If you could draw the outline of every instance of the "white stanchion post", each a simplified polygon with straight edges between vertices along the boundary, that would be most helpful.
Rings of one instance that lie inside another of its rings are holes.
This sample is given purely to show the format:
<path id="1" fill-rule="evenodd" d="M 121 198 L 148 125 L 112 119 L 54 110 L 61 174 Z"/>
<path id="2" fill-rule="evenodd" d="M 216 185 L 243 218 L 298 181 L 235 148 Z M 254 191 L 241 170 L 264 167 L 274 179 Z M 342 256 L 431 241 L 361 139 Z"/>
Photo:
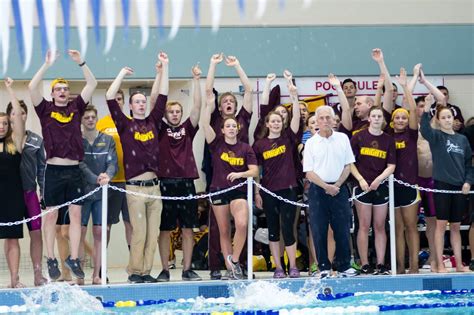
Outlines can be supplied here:
<path id="1" fill-rule="evenodd" d="M 102 215 L 101 238 L 101 285 L 104 286 L 106 285 L 107 273 L 107 225 L 108 203 L 108 189 L 109 185 L 102 185 Z"/>
<path id="2" fill-rule="evenodd" d="M 396 275 L 397 268 L 396 263 L 396 237 L 395 233 L 396 229 L 395 220 L 394 194 L 394 176 L 392 173 L 389 177 L 389 215 L 390 237 L 390 251 L 391 267 L 391 271 L 392 275 Z"/>
<path id="3" fill-rule="evenodd" d="M 247 246 L 247 279 L 252 281 L 253 277 L 253 177 L 248 177 L 247 180 L 247 187 L 248 213 L 248 225 Z"/>

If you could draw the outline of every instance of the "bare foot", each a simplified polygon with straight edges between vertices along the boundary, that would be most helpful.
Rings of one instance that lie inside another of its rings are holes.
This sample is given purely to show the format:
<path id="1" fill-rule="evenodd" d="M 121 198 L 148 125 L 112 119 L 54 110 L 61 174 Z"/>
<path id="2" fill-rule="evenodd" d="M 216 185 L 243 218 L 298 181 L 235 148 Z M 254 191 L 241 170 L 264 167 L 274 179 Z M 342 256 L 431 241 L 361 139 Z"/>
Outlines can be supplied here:
<path id="1" fill-rule="evenodd" d="M 47 280 L 43 275 L 41 271 L 42 270 L 39 270 L 34 272 L 34 285 L 37 286 L 41 286 L 47 283 L 48 282 Z"/>
<path id="2" fill-rule="evenodd" d="M 95 285 L 99 285 L 103 282 L 101 282 L 101 278 L 97 276 L 95 276 L 94 278 L 93 276 L 92 284 Z"/>
<path id="3" fill-rule="evenodd" d="M 78 279 L 80 278 L 76 279 L 76 284 L 79 285 L 84 285 L 85 283 L 84 279 Z"/>
<path id="4" fill-rule="evenodd" d="M 459 269 L 457 266 L 456 271 L 457 272 L 470 272 L 470 271 L 469 267 L 465 266 L 461 266 Z"/>
<path id="5" fill-rule="evenodd" d="M 397 274 L 406 274 L 406 270 L 403 268 L 397 268 Z"/>
<path id="6" fill-rule="evenodd" d="M 440 267 L 434 272 L 441 273 L 448 273 L 448 270 L 443 266 L 444 267 Z"/>
<path id="7" fill-rule="evenodd" d="M 408 272 L 410 274 L 418 274 L 419 273 L 419 269 L 417 268 L 415 269 L 409 269 Z"/>
<path id="8" fill-rule="evenodd" d="M 437 272 L 438 268 L 438 266 L 436 262 L 435 261 L 431 261 L 430 264 L 431 273 L 432 272 Z"/>
<path id="9" fill-rule="evenodd" d="M 11 284 L 9 287 L 10 288 L 26 288 L 26 285 L 25 285 L 17 280 L 18 281 L 13 282 L 13 280 Z"/>

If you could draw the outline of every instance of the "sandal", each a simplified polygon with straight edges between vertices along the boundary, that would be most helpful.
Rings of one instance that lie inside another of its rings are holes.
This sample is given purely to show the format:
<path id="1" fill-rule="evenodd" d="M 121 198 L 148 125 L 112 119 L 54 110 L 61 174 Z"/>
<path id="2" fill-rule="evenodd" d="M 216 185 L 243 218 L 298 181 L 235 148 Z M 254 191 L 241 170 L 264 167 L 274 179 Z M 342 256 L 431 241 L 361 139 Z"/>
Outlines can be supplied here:
<path id="1" fill-rule="evenodd" d="M 278 269 L 275 269 L 274 273 L 273 278 L 277 279 L 286 278 L 286 274 L 284 270 L 280 268 L 276 268 Z"/>
<path id="2" fill-rule="evenodd" d="M 290 268 L 289 271 L 289 277 L 292 278 L 298 278 L 300 277 L 300 273 L 298 269 L 299 268 L 293 267 L 295 268 Z"/>

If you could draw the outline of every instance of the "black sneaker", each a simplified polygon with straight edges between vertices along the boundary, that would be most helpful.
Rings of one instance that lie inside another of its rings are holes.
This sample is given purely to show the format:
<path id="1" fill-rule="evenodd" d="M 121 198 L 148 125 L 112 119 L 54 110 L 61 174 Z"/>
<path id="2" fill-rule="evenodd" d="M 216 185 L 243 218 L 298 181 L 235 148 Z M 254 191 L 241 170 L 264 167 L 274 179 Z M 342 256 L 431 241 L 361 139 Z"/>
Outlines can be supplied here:
<path id="1" fill-rule="evenodd" d="M 197 273 L 190 269 L 188 270 L 183 270 L 182 275 L 182 280 L 189 281 L 199 281 L 203 279 L 197 274 Z"/>
<path id="2" fill-rule="evenodd" d="M 215 270 L 210 272 L 210 279 L 213 280 L 221 280 L 222 276 L 222 274 L 220 270 Z"/>
<path id="3" fill-rule="evenodd" d="M 474 271 L 474 259 L 471 259 L 470 263 L 469 268 L 471 271 Z"/>
<path id="4" fill-rule="evenodd" d="M 170 280 L 170 272 L 167 270 L 162 270 L 157 278 L 156 277 L 157 282 L 169 282 Z"/>
<path id="5" fill-rule="evenodd" d="M 142 276 L 142 279 L 144 283 L 154 283 L 158 282 L 158 280 L 150 275 L 146 275 Z"/>
<path id="6" fill-rule="evenodd" d="M 373 268 L 370 265 L 366 264 L 367 265 L 363 265 L 360 270 L 360 274 L 365 275 L 373 274 L 374 272 Z"/>
<path id="7" fill-rule="evenodd" d="M 373 273 L 375 275 L 390 275 L 390 271 L 386 266 L 382 264 L 378 264 L 376 267 L 376 271 L 375 269 Z"/>
<path id="8" fill-rule="evenodd" d="M 79 258 L 75 259 L 71 259 L 71 256 L 68 256 L 65 261 L 66 266 L 69 268 L 76 278 L 80 279 L 84 279 L 84 275 L 85 276 L 80 264 L 80 260 Z"/>
<path id="9" fill-rule="evenodd" d="M 142 283 L 144 282 L 142 276 L 137 274 L 131 274 L 128 278 L 128 283 L 134 284 L 137 283 Z"/>
<path id="10" fill-rule="evenodd" d="M 61 273 L 58 267 L 58 262 L 56 258 L 47 258 L 47 262 L 48 272 L 49 276 L 52 281 L 56 281 L 61 275 Z"/>

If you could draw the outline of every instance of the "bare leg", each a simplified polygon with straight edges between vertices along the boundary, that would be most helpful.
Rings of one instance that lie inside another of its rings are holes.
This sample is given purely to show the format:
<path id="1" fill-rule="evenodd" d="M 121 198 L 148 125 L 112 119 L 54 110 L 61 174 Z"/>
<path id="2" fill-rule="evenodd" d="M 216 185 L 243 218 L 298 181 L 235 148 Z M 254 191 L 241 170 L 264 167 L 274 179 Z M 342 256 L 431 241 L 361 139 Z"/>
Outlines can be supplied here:
<path id="1" fill-rule="evenodd" d="M 425 217 L 426 223 L 426 235 L 428 242 L 430 255 L 429 260 L 432 272 L 437 272 L 438 267 L 437 262 L 436 254 L 435 241 L 436 221 L 436 217 Z"/>
<path id="2" fill-rule="evenodd" d="M 401 212 L 401 208 L 395 208 L 395 214 L 396 236 L 396 250 L 397 270 L 397 274 L 406 274 L 405 267 L 405 226 L 402 214 Z"/>
<path id="3" fill-rule="evenodd" d="M 20 250 L 19 243 L 18 239 L 5 239 L 4 248 L 5 254 L 7 261 L 8 266 L 10 273 L 11 281 L 10 288 L 24 287 L 24 285 L 19 282 L 19 274 Z"/>
<path id="4" fill-rule="evenodd" d="M 94 247 L 94 254 L 93 259 L 94 263 L 93 276 L 92 275 L 93 280 L 93 284 L 99 284 L 101 280 L 100 276 L 99 278 L 99 273 L 101 269 L 101 248 L 102 244 L 101 240 L 102 234 L 101 226 L 99 225 L 94 225 L 92 231 L 93 231 Z"/>
<path id="5" fill-rule="evenodd" d="M 233 240 L 232 259 L 234 262 L 239 261 L 239 258 L 246 241 L 247 237 L 248 217 L 248 208 L 246 200 L 242 199 L 232 200 L 230 206 L 230 212 L 234 218 L 235 228 L 235 232 Z"/>
<path id="6" fill-rule="evenodd" d="M 269 245 L 276 267 L 276 269 L 283 269 L 280 258 L 280 241 L 277 242 L 269 241 Z"/>
<path id="7" fill-rule="evenodd" d="M 68 233 L 63 233 L 63 229 L 67 232 L 69 228 L 68 225 L 57 225 L 56 228 L 56 236 L 58 244 L 58 248 L 60 260 L 61 268 L 61 276 L 60 280 L 67 281 L 71 281 L 72 279 L 69 268 L 66 267 L 64 262 L 65 260 L 69 255 L 69 246 L 67 238 L 63 237 L 65 236 L 63 235 Z"/>
<path id="8" fill-rule="evenodd" d="M 375 233 L 375 245 L 377 260 L 377 264 L 384 264 L 385 254 L 386 249 L 387 237 L 385 229 L 385 225 L 388 209 L 388 205 L 381 205 L 379 206 L 373 206 L 373 214 L 374 220 L 373 224 Z"/>
<path id="9" fill-rule="evenodd" d="M 436 227 L 434 240 L 435 240 L 436 259 L 438 268 L 437 267 L 436 272 L 441 273 L 445 273 L 448 271 L 447 270 L 444 265 L 443 259 L 442 257 L 444 249 L 444 237 L 446 228 L 447 220 L 436 220 Z"/>
<path id="10" fill-rule="evenodd" d="M 456 222 L 456 223 L 451 222 L 450 225 L 450 237 L 451 245 L 453 249 L 456 262 L 456 271 L 459 272 L 465 272 L 469 271 L 468 267 L 464 267 L 462 264 L 461 247 L 462 247 L 460 231 L 460 222 Z"/>
<path id="11" fill-rule="evenodd" d="M 359 228 L 357 236 L 357 245 L 361 262 L 361 266 L 368 264 L 368 238 L 369 228 L 371 223 L 372 213 L 372 205 L 366 205 L 357 201 L 355 202 L 359 221 Z"/>
<path id="12" fill-rule="evenodd" d="M 401 212 L 405 227 L 405 232 L 409 254 L 409 273 L 413 274 L 419 272 L 418 267 L 419 241 L 419 233 L 417 228 L 418 212 L 418 203 L 414 204 L 403 208 L 402 207 Z"/>
<path id="13" fill-rule="evenodd" d="M 34 275 L 34 285 L 39 286 L 45 284 L 47 280 L 42 273 L 42 261 L 43 249 L 42 234 L 40 229 L 29 232 L 30 238 L 30 254 L 33 265 Z"/>
<path id="14" fill-rule="evenodd" d="M 79 248 L 81 240 L 81 205 L 69 205 L 69 215 L 70 219 L 69 232 L 70 245 L 71 259 L 77 259 L 79 256 Z"/>
<path id="15" fill-rule="evenodd" d="M 224 256 L 224 258 L 231 254 L 232 254 L 232 249 L 230 223 L 230 205 L 221 205 L 217 206 L 213 205 L 212 209 L 215 215 L 217 223 L 219 230 L 219 234 L 221 247 L 221 251 Z M 227 261 L 225 258 L 226 269 L 231 270 L 232 268 Z"/>
<path id="16" fill-rule="evenodd" d="M 54 251 L 54 246 L 56 235 L 56 223 L 58 216 L 58 212 L 56 211 L 52 211 L 54 212 L 49 213 L 43 217 L 43 229 L 45 238 L 47 255 L 48 258 L 55 258 Z"/>
<path id="17" fill-rule="evenodd" d="M 183 270 L 187 270 L 191 269 L 192 257 L 193 250 L 194 246 L 194 237 L 193 230 L 190 228 L 183 228 L 182 230 L 182 234 L 183 262 Z"/>

